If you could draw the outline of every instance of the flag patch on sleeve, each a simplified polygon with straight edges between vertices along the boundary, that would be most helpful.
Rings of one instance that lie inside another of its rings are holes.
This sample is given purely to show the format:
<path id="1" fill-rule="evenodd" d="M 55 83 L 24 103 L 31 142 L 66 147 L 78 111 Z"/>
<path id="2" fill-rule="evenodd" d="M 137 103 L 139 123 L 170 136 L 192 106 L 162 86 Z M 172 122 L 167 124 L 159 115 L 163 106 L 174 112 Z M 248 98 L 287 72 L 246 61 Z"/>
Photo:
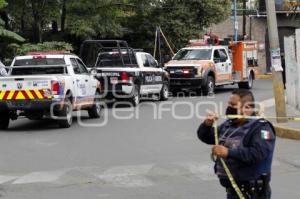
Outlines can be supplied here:
<path id="1" fill-rule="evenodd" d="M 267 140 L 271 139 L 271 133 L 269 131 L 265 130 L 261 130 L 261 135 L 262 139 Z"/>

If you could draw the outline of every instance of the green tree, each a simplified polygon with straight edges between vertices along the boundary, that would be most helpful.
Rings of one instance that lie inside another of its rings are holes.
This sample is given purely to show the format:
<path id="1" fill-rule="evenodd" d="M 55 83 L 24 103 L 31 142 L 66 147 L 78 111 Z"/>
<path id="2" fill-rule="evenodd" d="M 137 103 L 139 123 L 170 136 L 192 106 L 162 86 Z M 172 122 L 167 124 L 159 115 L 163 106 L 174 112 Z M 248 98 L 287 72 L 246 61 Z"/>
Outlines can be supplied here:
<path id="1" fill-rule="evenodd" d="M 66 27 L 67 31 L 74 35 L 78 37 L 85 38 L 97 37 L 100 38 L 114 37 L 118 37 L 122 35 L 122 30 L 121 21 L 124 13 L 118 6 L 117 2 L 114 0 L 88 0 L 90 1 L 82 0 L 67 0 L 66 4 L 66 8 L 67 16 L 65 16 L 67 25 Z"/>
<path id="2" fill-rule="evenodd" d="M 192 0 L 188 1 L 182 0 L 132 0 L 130 1 L 135 8 L 135 14 L 126 21 L 130 34 L 127 35 L 131 42 L 135 44 L 136 47 L 142 47 L 149 50 L 153 48 L 155 27 L 160 26 L 173 44 L 179 48 L 187 44 L 188 40 L 195 38 L 199 38 L 205 28 L 214 23 L 217 23 L 227 18 L 231 13 L 231 0 L 219 0 L 218 2 L 209 0 Z"/>
<path id="3" fill-rule="evenodd" d="M 12 40 L 22 42 L 26 40 L 14 32 L 10 31 L 6 29 L 5 29 L 4 25 L 5 27 L 5 23 L 1 18 L 0 21 L 0 37 L 3 38 L 4 38 Z M 4 0 L 0 0 L 0 10 L 7 5 L 5 1 Z"/>
<path id="4" fill-rule="evenodd" d="M 8 4 L 7 11 L 10 15 L 12 19 L 12 23 L 14 24 L 14 28 L 31 38 L 32 41 L 37 43 L 43 41 L 43 34 L 44 30 L 49 30 L 53 28 L 57 21 L 59 17 L 60 9 L 59 4 L 60 6 L 60 0 L 7 0 Z"/>

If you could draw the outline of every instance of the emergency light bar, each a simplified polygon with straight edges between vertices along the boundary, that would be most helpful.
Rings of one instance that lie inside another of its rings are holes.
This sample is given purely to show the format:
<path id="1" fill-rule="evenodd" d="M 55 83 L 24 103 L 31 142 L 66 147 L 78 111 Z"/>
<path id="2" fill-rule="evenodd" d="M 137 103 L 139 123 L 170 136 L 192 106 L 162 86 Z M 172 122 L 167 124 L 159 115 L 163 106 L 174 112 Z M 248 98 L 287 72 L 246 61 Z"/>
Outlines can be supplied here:
<path id="1" fill-rule="evenodd" d="M 42 55 L 46 55 L 44 56 L 49 55 L 60 55 L 73 54 L 69 51 L 49 51 L 45 52 L 29 52 L 25 55 L 30 56 L 35 56 L 35 55 L 37 56 Z"/>

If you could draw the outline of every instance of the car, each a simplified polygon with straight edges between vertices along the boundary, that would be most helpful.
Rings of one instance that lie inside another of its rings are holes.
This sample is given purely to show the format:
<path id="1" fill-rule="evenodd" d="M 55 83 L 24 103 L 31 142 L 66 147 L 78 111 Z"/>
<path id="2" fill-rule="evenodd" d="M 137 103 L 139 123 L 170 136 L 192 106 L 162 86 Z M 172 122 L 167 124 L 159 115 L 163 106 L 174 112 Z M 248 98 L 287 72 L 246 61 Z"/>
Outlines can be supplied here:
<path id="1" fill-rule="evenodd" d="M 130 102 L 133 106 L 137 106 L 140 102 L 142 96 L 157 95 L 159 100 L 164 101 L 169 99 L 169 74 L 158 63 L 153 57 L 153 56 L 139 49 L 135 49 L 128 47 L 127 41 L 113 40 L 87 40 L 82 44 L 80 56 L 87 64 L 89 68 L 97 69 L 97 76 L 104 86 L 106 93 L 106 98 L 110 99 L 125 100 Z"/>
<path id="2" fill-rule="evenodd" d="M 8 129 L 10 120 L 16 120 L 19 116 L 24 116 L 29 119 L 34 120 L 40 120 L 47 117 L 57 120 L 58 124 L 61 128 L 69 128 L 72 123 L 72 115 L 73 111 L 86 110 L 91 118 L 100 118 L 102 109 L 101 100 L 102 87 L 100 82 L 95 77 L 94 71 L 88 71 L 85 65 L 79 57 L 70 53 L 60 52 L 50 53 L 37 52 L 22 56 L 15 57 L 9 69 L 9 76 L 0 78 L 0 129 Z"/>

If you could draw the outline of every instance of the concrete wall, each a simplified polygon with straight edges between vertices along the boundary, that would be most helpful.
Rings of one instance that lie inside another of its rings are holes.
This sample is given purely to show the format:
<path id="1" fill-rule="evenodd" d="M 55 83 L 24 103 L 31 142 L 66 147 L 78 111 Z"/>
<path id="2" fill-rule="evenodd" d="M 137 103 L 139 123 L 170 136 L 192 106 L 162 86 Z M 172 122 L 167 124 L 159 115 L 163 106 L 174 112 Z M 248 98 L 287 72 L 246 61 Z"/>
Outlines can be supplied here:
<path id="1" fill-rule="evenodd" d="M 260 46 L 258 55 L 260 70 L 262 74 L 270 71 L 270 58 L 269 52 L 265 50 L 268 49 L 268 45 L 267 20 L 266 16 L 261 16 L 259 17 L 254 16 L 250 17 L 247 17 L 247 28 L 246 26 L 247 35 L 250 36 L 252 40 L 258 41 Z M 284 48 L 283 41 L 285 36 L 289 36 L 294 34 L 296 28 L 300 28 L 300 16 L 296 15 L 278 14 L 277 17 L 278 25 L 279 29 L 280 43 L 282 54 L 284 57 Z M 231 18 L 228 19 L 218 24 L 213 25 L 207 30 L 213 32 L 222 38 L 234 35 L 233 34 L 233 22 Z M 242 35 L 242 16 L 238 16 L 239 28 L 239 35 Z"/>
<path id="2" fill-rule="evenodd" d="M 293 107 L 299 110 L 300 110 L 300 91 L 299 93 L 300 87 L 300 29 L 297 29 L 296 32 L 295 36 L 285 37 L 284 40 L 285 55 L 286 69 L 286 80 L 287 78 L 286 87 L 287 103 Z"/>

